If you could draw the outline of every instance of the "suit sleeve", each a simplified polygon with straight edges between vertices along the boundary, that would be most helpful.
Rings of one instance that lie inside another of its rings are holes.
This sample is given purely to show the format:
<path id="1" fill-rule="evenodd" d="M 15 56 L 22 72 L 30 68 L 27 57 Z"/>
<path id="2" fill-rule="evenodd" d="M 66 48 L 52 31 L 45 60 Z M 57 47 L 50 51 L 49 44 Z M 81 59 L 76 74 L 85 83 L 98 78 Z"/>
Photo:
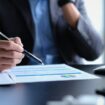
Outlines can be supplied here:
<path id="1" fill-rule="evenodd" d="M 79 20 L 77 24 L 77 28 L 75 29 L 71 29 L 69 26 L 69 30 L 71 34 L 70 35 L 71 40 L 73 44 L 73 46 L 77 54 L 82 57 L 86 59 L 87 60 L 94 60 L 99 57 L 103 50 L 103 42 L 101 38 L 100 37 L 100 36 L 96 31 L 92 25 L 91 22 L 88 17 L 84 6 L 84 2 L 81 0 L 77 0 L 78 3 L 76 4 L 78 4 L 77 7 L 81 15 Z"/>

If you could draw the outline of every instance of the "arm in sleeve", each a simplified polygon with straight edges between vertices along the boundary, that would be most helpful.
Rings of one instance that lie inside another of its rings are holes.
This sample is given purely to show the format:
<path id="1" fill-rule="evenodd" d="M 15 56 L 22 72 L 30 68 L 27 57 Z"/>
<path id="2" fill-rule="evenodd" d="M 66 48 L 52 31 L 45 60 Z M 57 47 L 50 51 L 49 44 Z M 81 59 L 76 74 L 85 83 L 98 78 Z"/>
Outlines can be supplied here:
<path id="1" fill-rule="evenodd" d="M 81 0 L 76 1 L 78 2 L 77 5 L 78 3 L 77 7 L 80 13 L 80 17 L 77 23 L 77 25 L 75 29 L 70 28 L 70 25 L 68 28 L 69 32 L 73 34 L 70 34 L 70 37 L 73 44 L 73 46 L 77 54 L 82 57 L 86 59 L 87 60 L 94 60 L 99 57 L 103 50 L 103 44 L 104 46 L 102 39 L 101 39 L 99 34 L 96 31 L 92 25 L 91 22 L 88 17 L 84 6 L 84 2 Z"/>

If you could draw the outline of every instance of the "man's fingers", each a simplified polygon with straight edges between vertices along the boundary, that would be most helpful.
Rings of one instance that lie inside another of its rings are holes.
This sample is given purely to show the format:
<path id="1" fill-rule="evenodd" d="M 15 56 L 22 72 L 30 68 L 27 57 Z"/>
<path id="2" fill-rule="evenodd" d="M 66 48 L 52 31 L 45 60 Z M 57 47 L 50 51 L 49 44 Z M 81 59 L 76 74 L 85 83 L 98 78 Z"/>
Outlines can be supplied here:
<path id="1" fill-rule="evenodd" d="M 0 61 L 3 61 L 1 62 L 0 63 L 0 65 L 5 64 L 10 65 L 14 65 L 18 64 L 23 60 L 21 59 L 16 59 L 12 58 L 14 59 L 8 58 L 0 58 Z"/>
<path id="2" fill-rule="evenodd" d="M 8 42 L 8 40 L 0 40 L 0 71 L 4 71 L 2 70 L 8 69 L 15 66 L 20 63 L 21 63 L 22 59 L 23 59 L 24 55 L 22 52 L 24 51 L 23 46 L 23 45 L 20 38 L 18 37 L 14 38 L 10 38 Z"/>
<path id="3" fill-rule="evenodd" d="M 14 37 L 16 38 L 10 38 L 11 41 L 13 41 L 23 47 L 23 45 L 21 39 L 18 37 Z"/>
<path id="4" fill-rule="evenodd" d="M 11 50 L 19 52 L 23 52 L 24 51 L 23 46 L 22 48 L 19 44 L 12 42 L 14 41 L 9 41 L 1 40 L 0 43 L 0 48 L 7 50 Z"/>
<path id="5" fill-rule="evenodd" d="M 0 49 L 0 57 L 5 58 L 9 58 L 20 59 L 24 58 L 24 54 L 19 52 L 13 51 L 8 51 L 10 50 L 7 51 L 3 49 Z"/>
<path id="6" fill-rule="evenodd" d="M 13 65 L 4 64 L 0 65 L 0 72 L 4 70 L 9 69 L 16 66 L 17 65 Z"/>
<path id="7" fill-rule="evenodd" d="M 0 54 L 0 67 L 0 71 L 2 71 L 6 69 L 8 69 L 15 66 L 20 63 L 21 63 L 22 59 L 24 58 L 24 54 L 17 52 L 13 52 L 9 51 L 7 52 L 5 53 L 5 51 L 3 55 L 3 53 L 1 50 L 0 53 L 2 52 L 2 54 Z M 7 56 L 6 54 L 7 53 Z M 3 56 L 4 56 L 4 57 L 3 58 Z"/>

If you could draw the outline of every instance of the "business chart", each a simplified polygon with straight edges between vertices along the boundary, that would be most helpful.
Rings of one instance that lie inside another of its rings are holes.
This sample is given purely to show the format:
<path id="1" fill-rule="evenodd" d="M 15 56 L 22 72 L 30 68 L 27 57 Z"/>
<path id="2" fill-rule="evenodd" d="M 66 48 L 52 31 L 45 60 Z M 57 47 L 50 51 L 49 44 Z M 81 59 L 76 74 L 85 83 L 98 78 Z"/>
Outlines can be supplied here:
<path id="1" fill-rule="evenodd" d="M 57 65 L 43 65 L 27 66 L 18 66 L 11 69 L 4 71 L 6 72 L 0 73 L 0 85 L 10 84 L 23 83 L 29 83 L 44 82 L 48 82 L 63 81 L 80 80 L 97 79 L 98 79 L 100 78 L 96 76 L 82 71 L 82 70 L 77 69 L 64 64 L 57 64 L 59 65 L 55 64 Z"/>

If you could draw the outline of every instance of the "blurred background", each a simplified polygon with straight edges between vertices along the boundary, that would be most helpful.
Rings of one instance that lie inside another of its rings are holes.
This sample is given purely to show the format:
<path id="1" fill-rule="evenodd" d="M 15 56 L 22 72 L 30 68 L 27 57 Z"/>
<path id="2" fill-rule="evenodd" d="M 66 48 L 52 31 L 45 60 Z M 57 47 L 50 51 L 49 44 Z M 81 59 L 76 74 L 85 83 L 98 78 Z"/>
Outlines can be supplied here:
<path id="1" fill-rule="evenodd" d="M 105 22 L 105 13 L 104 12 L 105 8 L 104 4 L 105 6 L 105 0 L 85 0 L 85 4 L 88 15 L 91 20 L 93 25 L 99 33 L 101 35 L 102 39 L 104 39 L 105 41 L 105 28 L 104 30 L 105 24 L 104 26 Z M 105 50 L 104 52 L 101 57 L 100 57 L 96 60 L 94 62 L 92 61 L 93 62 L 88 62 L 84 60 L 85 64 L 104 64 L 105 62 Z"/>

